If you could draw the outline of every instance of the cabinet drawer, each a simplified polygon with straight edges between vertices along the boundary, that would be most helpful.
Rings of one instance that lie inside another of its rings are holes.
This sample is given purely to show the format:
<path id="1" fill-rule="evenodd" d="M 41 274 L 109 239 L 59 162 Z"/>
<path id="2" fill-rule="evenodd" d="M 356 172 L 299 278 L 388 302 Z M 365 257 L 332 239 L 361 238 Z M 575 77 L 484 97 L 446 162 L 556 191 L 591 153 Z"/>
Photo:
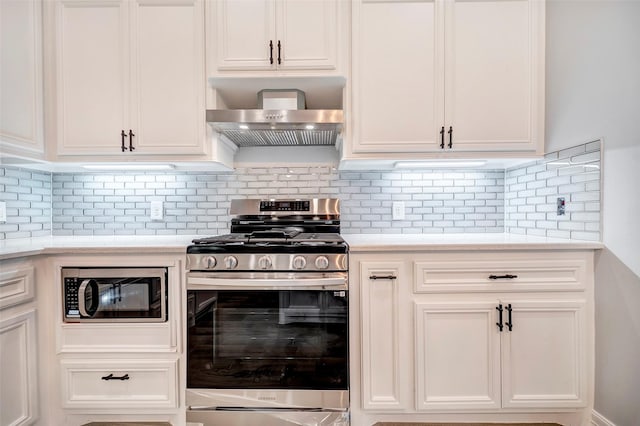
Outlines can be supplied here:
<path id="1" fill-rule="evenodd" d="M 427 258 L 414 260 L 414 293 L 446 292 L 529 291 L 581 291 L 585 289 L 588 258 L 580 253 L 542 253 L 538 252 L 516 253 L 498 252 L 500 253 L 475 253 L 461 254 L 435 253 Z"/>
<path id="2" fill-rule="evenodd" d="M 33 299 L 34 295 L 34 268 L 29 262 L 20 262 L 18 263 L 10 263 L 3 265 L 0 275 L 0 308 L 2 308 L 26 302 Z"/>
<path id="3" fill-rule="evenodd" d="M 109 408 L 177 408 L 177 360 L 150 360 L 146 359 L 126 360 L 61 360 L 63 404 L 66 408 L 100 409 Z"/>

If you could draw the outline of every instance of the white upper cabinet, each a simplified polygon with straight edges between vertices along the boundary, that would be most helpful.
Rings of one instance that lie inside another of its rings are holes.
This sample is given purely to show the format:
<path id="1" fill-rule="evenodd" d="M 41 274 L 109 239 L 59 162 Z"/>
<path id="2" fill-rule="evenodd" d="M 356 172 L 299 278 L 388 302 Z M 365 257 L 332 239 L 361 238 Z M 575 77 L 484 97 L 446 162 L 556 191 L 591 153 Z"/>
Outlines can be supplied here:
<path id="1" fill-rule="evenodd" d="M 57 18 L 58 34 L 57 61 L 58 141 L 60 154 L 114 154 L 122 151 L 119 141 L 128 121 L 129 93 L 129 54 L 126 1 L 122 0 L 116 1 L 71 1 L 58 3 Z"/>
<path id="2" fill-rule="evenodd" d="M 438 131 L 444 120 L 443 48 L 440 19 L 441 6 L 431 0 L 417 1 L 386 1 L 354 1 L 352 82 L 354 118 L 353 152 L 384 152 L 436 150 L 438 142 Z"/>
<path id="3" fill-rule="evenodd" d="M 113 155 L 123 159 L 135 155 L 180 154 L 204 154 L 205 124 L 204 92 L 205 88 L 204 63 L 204 0 L 178 0 L 167 2 L 144 0 L 60 0 L 56 5 L 56 79 L 58 155 Z"/>
<path id="4" fill-rule="evenodd" d="M 339 0 L 220 0 L 209 2 L 210 11 L 208 40 L 214 51 L 210 53 L 213 59 L 212 72 L 224 74 L 229 71 L 320 70 L 335 70 L 337 66 L 337 48 L 339 17 Z"/>
<path id="5" fill-rule="evenodd" d="M 204 11 L 202 0 L 183 0 L 168 2 L 137 0 L 133 6 L 132 45 L 136 52 L 132 59 L 132 104 L 134 108 L 131 117 L 132 126 L 139 131 L 133 145 L 142 153 L 153 152 L 168 154 L 202 153 L 205 136 L 205 92 L 206 82 L 204 72 Z"/>
<path id="6" fill-rule="evenodd" d="M 452 1 L 445 2 L 445 129 L 447 133 L 444 149 L 471 151 L 542 151 L 542 147 L 537 144 L 543 140 L 544 106 L 544 2 L 539 0 L 496 0 Z M 451 127 L 452 133 L 450 139 L 448 132 Z"/>
<path id="7" fill-rule="evenodd" d="M 0 152 L 35 158 L 42 158 L 44 154 L 43 123 L 42 45 L 42 25 L 41 21 L 42 7 L 42 0 L 1 0 L 0 6 Z"/>
<path id="8" fill-rule="evenodd" d="M 424 159 L 445 153 L 450 156 L 467 156 L 471 153 L 499 154 L 510 152 L 537 154 L 543 153 L 544 113 L 544 2 L 537 0 L 478 0 L 472 1 L 442 0 L 355 0 L 352 11 L 352 133 L 343 154 L 345 158 L 388 158 L 391 152 L 399 158 L 415 158 L 415 153 L 423 153 Z"/>

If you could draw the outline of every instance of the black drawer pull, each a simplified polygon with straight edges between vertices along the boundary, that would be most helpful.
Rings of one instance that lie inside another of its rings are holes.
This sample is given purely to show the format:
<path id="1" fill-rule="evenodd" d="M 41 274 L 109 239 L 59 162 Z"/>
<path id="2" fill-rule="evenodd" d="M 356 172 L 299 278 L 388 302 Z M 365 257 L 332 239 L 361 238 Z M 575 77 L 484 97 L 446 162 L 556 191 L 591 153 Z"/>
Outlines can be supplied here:
<path id="1" fill-rule="evenodd" d="M 372 275 L 368 278 L 370 279 L 373 280 L 395 280 L 398 278 L 394 275 Z"/>
<path id="2" fill-rule="evenodd" d="M 502 304 L 499 304 L 499 306 L 495 308 L 497 309 L 499 313 L 499 322 L 495 323 L 498 327 L 500 332 L 504 331 L 503 330 L 503 308 Z"/>
<path id="3" fill-rule="evenodd" d="M 507 274 L 505 275 L 490 275 L 488 278 L 492 280 L 503 279 L 514 279 L 518 277 L 517 275 L 513 275 Z"/>
<path id="4" fill-rule="evenodd" d="M 100 379 L 105 380 L 119 380 L 123 381 L 125 380 L 129 380 L 130 378 L 128 374 L 126 374 L 123 376 L 115 376 L 112 374 L 108 374 L 110 375 L 104 376 Z"/>

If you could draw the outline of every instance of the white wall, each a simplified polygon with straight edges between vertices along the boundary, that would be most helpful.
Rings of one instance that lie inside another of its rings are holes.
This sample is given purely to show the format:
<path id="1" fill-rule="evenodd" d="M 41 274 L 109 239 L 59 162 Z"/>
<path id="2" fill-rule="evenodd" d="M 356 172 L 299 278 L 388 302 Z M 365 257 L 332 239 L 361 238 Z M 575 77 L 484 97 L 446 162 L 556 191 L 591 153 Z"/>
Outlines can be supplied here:
<path id="1" fill-rule="evenodd" d="M 595 410 L 618 426 L 638 425 L 640 417 L 640 303 L 640 5 L 640 0 L 549 0 L 547 6 L 547 24 L 546 151 L 554 151 L 600 137 L 604 138 L 603 193 L 603 238 L 606 248 L 598 256 L 596 266 L 596 379 Z"/>

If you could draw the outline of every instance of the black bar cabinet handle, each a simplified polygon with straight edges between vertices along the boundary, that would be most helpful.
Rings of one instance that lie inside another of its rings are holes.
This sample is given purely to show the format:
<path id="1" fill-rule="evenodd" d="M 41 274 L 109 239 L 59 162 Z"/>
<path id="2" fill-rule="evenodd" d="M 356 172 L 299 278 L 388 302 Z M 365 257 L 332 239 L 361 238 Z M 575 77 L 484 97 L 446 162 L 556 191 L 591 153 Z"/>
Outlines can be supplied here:
<path id="1" fill-rule="evenodd" d="M 270 64 L 273 65 L 273 44 L 272 40 L 269 40 L 270 56 Z"/>
<path id="2" fill-rule="evenodd" d="M 504 275 L 490 275 L 488 278 L 492 280 L 503 279 L 514 279 L 519 277 L 516 275 L 506 274 Z"/>
<path id="3" fill-rule="evenodd" d="M 123 376 L 115 376 L 112 374 L 108 374 L 110 375 L 104 376 L 100 379 L 108 381 L 109 380 L 120 380 L 124 381 L 125 380 L 129 380 L 130 378 L 128 374 L 126 374 Z"/>
<path id="4" fill-rule="evenodd" d="M 126 134 L 124 130 L 121 130 L 121 146 L 122 152 L 125 152 L 127 149 L 125 145 L 125 139 L 127 135 Z"/>
<path id="5" fill-rule="evenodd" d="M 508 321 L 506 324 L 508 328 L 509 331 L 512 331 L 512 325 L 513 327 L 512 320 L 512 308 L 511 304 L 509 304 L 506 307 L 507 312 L 508 310 Z"/>
<path id="6" fill-rule="evenodd" d="M 133 138 L 135 135 L 130 128 L 129 133 L 129 150 L 132 151 L 136 148 L 133 145 Z"/>
<path id="7" fill-rule="evenodd" d="M 498 327 L 500 332 L 504 331 L 503 330 L 503 309 L 502 304 L 499 304 L 499 306 L 495 308 L 497 309 L 499 313 L 499 322 L 495 323 Z"/>
<path id="8" fill-rule="evenodd" d="M 277 43 L 278 51 L 278 64 L 281 64 L 281 43 L 279 39 Z"/>
<path id="9" fill-rule="evenodd" d="M 441 141 L 440 148 L 443 149 L 444 149 L 445 145 L 444 140 L 444 134 L 445 130 L 444 126 L 442 126 L 440 131 Z"/>
<path id="10" fill-rule="evenodd" d="M 398 278 L 394 275 L 372 275 L 368 278 L 371 280 L 395 280 Z"/>
<path id="11" fill-rule="evenodd" d="M 448 132 L 449 137 L 449 141 L 448 148 L 452 149 L 452 135 L 453 131 L 452 126 L 450 126 Z"/>

